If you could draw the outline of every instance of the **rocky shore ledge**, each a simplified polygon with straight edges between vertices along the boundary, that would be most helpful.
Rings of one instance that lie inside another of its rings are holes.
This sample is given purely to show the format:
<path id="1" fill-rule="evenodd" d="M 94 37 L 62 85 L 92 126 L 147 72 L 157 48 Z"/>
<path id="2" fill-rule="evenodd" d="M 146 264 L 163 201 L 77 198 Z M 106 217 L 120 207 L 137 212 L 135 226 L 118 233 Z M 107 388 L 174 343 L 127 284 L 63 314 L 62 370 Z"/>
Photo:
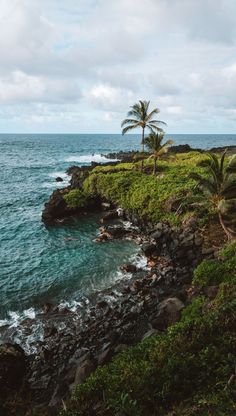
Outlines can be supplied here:
<path id="1" fill-rule="evenodd" d="M 97 243 L 109 244 L 109 240 L 116 238 L 133 238 L 140 247 L 140 252 L 146 257 L 146 266 L 140 269 L 134 264 L 121 264 L 121 269 L 124 273 L 124 279 L 105 291 L 93 295 L 89 304 L 85 304 L 73 312 L 65 308 L 61 309 L 51 304 L 44 305 L 43 312 L 34 319 L 29 319 L 21 323 L 22 331 L 30 336 L 36 326 L 40 324 L 44 334 L 41 340 L 34 345 L 34 353 L 27 355 L 19 345 L 8 342 L 9 328 L 2 328 L 0 338 L 6 341 L 0 347 L 0 414 L 7 415 L 9 403 L 16 395 L 18 402 L 13 408 L 17 409 L 15 415 L 57 415 L 76 384 L 83 383 L 94 370 L 110 361 L 113 356 L 151 335 L 165 331 L 168 326 L 178 321 L 183 308 L 190 304 L 193 298 L 201 293 L 211 300 L 217 295 L 217 288 L 213 286 L 202 289 L 194 289 L 191 284 L 194 269 L 202 260 L 217 257 L 217 245 L 206 248 L 203 235 L 198 231 L 196 220 L 193 215 L 184 221 L 178 230 L 164 222 L 159 222 L 154 225 L 140 221 L 138 217 L 119 209 L 108 201 L 100 198 L 92 199 L 89 210 L 68 208 L 63 197 L 68 188 L 54 191 L 49 201 L 45 206 L 42 217 L 46 225 L 70 221 L 74 217 L 86 215 L 90 211 L 101 211 L 101 228 Z M 85 167 L 71 167 L 68 172 L 71 176 L 70 189 L 78 189 L 95 165 Z M 123 160 L 120 153 L 112 155 Z M 185 145 L 183 152 L 191 151 Z M 125 221 L 130 221 L 131 225 L 127 227 Z M 125 153 L 125 161 L 129 157 Z M 8 401 L 4 404 L 6 396 Z"/>

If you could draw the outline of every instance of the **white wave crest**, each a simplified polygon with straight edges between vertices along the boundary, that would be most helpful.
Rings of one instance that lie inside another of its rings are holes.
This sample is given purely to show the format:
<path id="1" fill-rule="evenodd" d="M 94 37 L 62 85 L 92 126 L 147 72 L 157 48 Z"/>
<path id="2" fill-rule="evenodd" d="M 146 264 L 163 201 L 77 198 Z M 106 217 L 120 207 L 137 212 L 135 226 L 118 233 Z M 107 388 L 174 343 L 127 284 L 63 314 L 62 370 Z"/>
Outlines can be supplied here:
<path id="1" fill-rule="evenodd" d="M 64 180 L 69 180 L 69 176 L 67 175 L 68 174 L 62 171 L 62 172 L 57 171 L 59 172 L 53 172 L 48 175 L 52 178 L 55 178 L 60 177 Z"/>
<path id="2" fill-rule="evenodd" d="M 87 155 L 75 155 L 71 156 L 64 160 L 67 162 L 69 162 L 86 163 L 96 162 L 99 163 L 104 163 L 114 161 L 119 161 L 116 159 L 109 159 L 104 156 L 100 154 L 91 154 Z"/>
<path id="3" fill-rule="evenodd" d="M 17 327 L 23 320 L 27 318 L 31 319 L 35 319 L 36 313 L 35 309 L 31 307 L 30 309 L 25 310 L 21 313 L 13 311 L 9 311 L 8 314 L 8 318 L 4 319 L 5 320 L 0 320 L 0 327 L 7 325 L 8 325 L 12 328 Z"/>

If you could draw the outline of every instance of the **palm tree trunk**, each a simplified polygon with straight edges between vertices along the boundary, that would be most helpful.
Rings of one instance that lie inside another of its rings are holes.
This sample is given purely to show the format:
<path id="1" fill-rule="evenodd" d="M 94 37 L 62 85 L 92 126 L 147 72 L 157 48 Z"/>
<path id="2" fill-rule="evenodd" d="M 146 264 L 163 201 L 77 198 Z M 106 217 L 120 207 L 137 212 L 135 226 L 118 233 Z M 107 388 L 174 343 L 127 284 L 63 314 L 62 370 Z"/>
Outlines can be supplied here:
<path id="1" fill-rule="evenodd" d="M 144 135 L 145 127 L 142 127 L 142 139 L 141 143 L 142 147 L 142 153 L 144 153 Z M 143 171 L 144 165 L 144 161 L 142 158 L 141 165 L 141 171 Z"/>
<path id="2" fill-rule="evenodd" d="M 221 226 L 222 227 L 224 231 L 227 236 L 228 240 L 231 240 L 236 239 L 236 233 L 235 233 L 227 228 L 225 224 L 221 213 L 219 211 L 218 215 Z"/>
<path id="3" fill-rule="evenodd" d="M 154 162 L 153 175 L 157 174 L 156 173 L 156 169 L 157 165 L 156 167 L 157 162 L 157 158 L 155 156 L 154 158 Z"/>

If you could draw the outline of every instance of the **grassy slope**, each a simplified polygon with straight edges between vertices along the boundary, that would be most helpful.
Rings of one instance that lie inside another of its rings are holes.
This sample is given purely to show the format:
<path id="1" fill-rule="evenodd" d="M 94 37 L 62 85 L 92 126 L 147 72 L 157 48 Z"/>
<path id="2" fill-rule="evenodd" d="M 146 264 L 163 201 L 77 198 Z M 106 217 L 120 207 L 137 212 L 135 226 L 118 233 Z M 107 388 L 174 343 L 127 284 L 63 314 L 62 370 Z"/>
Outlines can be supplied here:
<path id="1" fill-rule="evenodd" d="M 191 153 L 178 155 L 165 161 L 159 161 L 158 166 L 159 174 L 155 177 L 147 174 L 140 171 L 139 163 L 123 163 L 116 166 L 112 166 L 96 167 L 85 181 L 84 184 L 83 196 L 80 191 L 72 191 L 65 197 L 68 203 L 72 208 L 76 204 L 81 206 L 87 204 L 84 196 L 88 198 L 92 196 L 99 195 L 119 206 L 136 215 L 141 219 L 154 223 L 160 220 L 164 220 L 169 222 L 174 225 L 178 225 L 186 214 L 190 209 L 190 204 L 196 199 L 196 182 L 190 178 L 191 171 L 203 172 L 201 167 L 196 167 L 197 162 L 206 157 L 196 151 Z M 180 215 L 176 215 L 176 210 L 172 211 L 168 208 L 168 201 L 171 199 L 179 201 L 181 208 L 179 212 Z M 145 169 L 151 171 L 153 162 L 147 160 L 145 163 Z"/>
<path id="2" fill-rule="evenodd" d="M 235 372 L 236 319 L 236 245 L 225 251 L 223 259 L 220 263 L 221 268 L 227 270 L 219 286 L 217 297 L 211 302 L 202 295 L 195 298 L 192 302 L 183 312 L 181 321 L 174 326 L 170 327 L 167 333 L 163 335 L 155 336 L 120 354 L 108 365 L 98 369 L 84 384 L 77 387 L 68 405 L 67 411 L 62 412 L 62 416 L 118 415 L 122 416 L 157 415 L 182 416 L 206 415 L 223 416 L 236 414 L 236 383 L 232 376 Z M 198 284 L 215 284 L 215 278 L 205 261 L 195 272 L 195 278 Z"/>
<path id="3" fill-rule="evenodd" d="M 116 416 L 153 416 L 157 415 L 178 416 L 212 415 L 217 416 L 236 415 L 235 401 L 236 397 L 235 371 L 236 311 L 236 245 L 222 251 L 222 259 L 218 261 L 204 261 L 195 271 L 193 283 L 201 287 L 215 285 L 220 286 L 216 299 L 210 302 L 203 293 L 193 299 L 192 303 L 184 310 L 181 321 L 169 329 L 167 333 L 150 338 L 117 356 L 109 365 L 97 369 L 84 384 L 77 387 L 67 405 L 67 410 L 62 412 L 62 416 Z M 159 178 L 148 176 L 137 170 L 137 165 L 123 163 L 121 173 L 118 166 L 110 172 L 110 167 L 97 167 L 84 183 L 84 191 L 86 195 L 98 194 L 149 221 L 166 220 L 173 224 L 178 225 L 185 215 L 192 213 L 190 206 L 196 194 L 195 183 L 189 176 L 192 170 L 200 170 L 195 164 L 205 156 L 195 153 L 178 155 L 174 160 L 159 162 Z M 166 210 L 166 201 L 173 197 L 184 198 L 185 211 L 180 216 Z M 150 162 L 146 162 L 147 169 Z"/>

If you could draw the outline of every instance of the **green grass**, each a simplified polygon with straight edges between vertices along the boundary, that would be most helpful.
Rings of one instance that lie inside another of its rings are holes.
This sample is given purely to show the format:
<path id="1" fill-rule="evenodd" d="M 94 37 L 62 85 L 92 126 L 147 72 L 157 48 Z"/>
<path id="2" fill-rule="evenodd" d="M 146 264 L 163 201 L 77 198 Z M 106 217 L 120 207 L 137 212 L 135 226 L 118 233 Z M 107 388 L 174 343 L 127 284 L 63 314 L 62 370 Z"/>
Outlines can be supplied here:
<path id="1" fill-rule="evenodd" d="M 136 164 L 123 164 L 115 166 L 96 167 L 84 183 L 84 193 L 90 196 L 98 195 L 120 206 L 129 212 L 138 216 L 140 219 L 154 223 L 161 220 L 167 221 L 173 225 L 178 225 L 186 212 L 192 210 L 191 205 L 196 199 L 196 181 L 189 176 L 192 171 L 203 172 L 202 168 L 196 166 L 197 163 L 205 157 L 196 151 L 190 154 L 177 155 L 167 160 L 159 161 L 158 165 L 159 173 L 157 176 L 149 175 L 140 171 Z M 171 212 L 165 207 L 171 197 L 179 201 L 180 209 L 181 214 L 175 211 Z M 152 167 L 152 160 L 145 160 L 145 168 Z"/>

